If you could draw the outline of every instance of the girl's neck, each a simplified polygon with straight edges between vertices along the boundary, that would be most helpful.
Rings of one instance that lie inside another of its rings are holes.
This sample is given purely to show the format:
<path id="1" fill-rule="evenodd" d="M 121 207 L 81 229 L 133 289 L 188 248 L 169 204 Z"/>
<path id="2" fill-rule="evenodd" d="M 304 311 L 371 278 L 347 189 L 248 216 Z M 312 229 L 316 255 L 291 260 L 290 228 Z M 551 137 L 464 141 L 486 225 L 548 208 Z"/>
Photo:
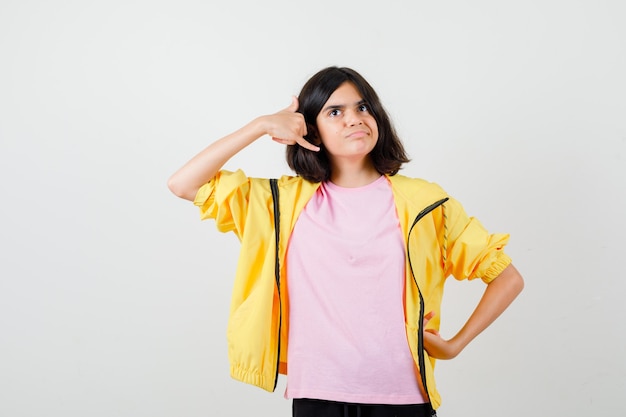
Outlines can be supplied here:
<path id="1" fill-rule="evenodd" d="M 364 186 L 369 184 L 380 178 L 381 174 L 376 170 L 371 162 L 369 158 L 356 164 L 342 163 L 344 164 L 332 164 L 330 180 L 333 183 L 339 186 L 347 188 L 354 188 Z"/>

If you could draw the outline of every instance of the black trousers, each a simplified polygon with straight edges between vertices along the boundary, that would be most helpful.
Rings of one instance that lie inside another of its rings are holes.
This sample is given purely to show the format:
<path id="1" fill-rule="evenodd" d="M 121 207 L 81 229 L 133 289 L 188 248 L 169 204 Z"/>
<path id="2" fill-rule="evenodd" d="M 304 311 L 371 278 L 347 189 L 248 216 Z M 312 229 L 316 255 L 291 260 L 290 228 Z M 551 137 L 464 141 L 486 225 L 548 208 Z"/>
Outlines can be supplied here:
<path id="1" fill-rule="evenodd" d="M 322 400 L 312 399 L 293 399 L 292 407 L 293 411 L 293 417 L 430 417 L 436 415 L 431 409 L 430 404 L 394 405 L 362 404 L 348 403 Z"/>

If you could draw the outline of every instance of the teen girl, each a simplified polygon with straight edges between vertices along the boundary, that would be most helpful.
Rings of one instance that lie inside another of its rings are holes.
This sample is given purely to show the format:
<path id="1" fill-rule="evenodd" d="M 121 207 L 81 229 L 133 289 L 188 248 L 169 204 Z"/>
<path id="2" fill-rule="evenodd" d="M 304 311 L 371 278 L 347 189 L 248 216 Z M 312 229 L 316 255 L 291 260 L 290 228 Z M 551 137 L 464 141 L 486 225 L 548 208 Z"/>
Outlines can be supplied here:
<path id="1" fill-rule="evenodd" d="M 396 174 L 408 158 L 375 91 L 361 75 L 349 68 L 328 67 L 313 75 L 287 109 L 258 118 L 201 151 L 170 178 L 168 185 L 173 193 L 198 205 L 203 219 L 214 218 L 220 231 L 234 231 L 241 243 L 227 334 L 232 377 L 273 392 L 279 372 L 288 375 L 285 397 L 293 399 L 294 417 L 321 416 L 433 416 L 441 401 L 433 374 L 434 359 L 453 359 L 506 309 L 523 288 L 523 280 L 503 250 L 509 235 L 488 233 L 476 219 L 468 217 L 461 205 L 436 184 Z M 278 275 L 275 275 L 276 257 L 275 219 L 270 181 L 247 177 L 242 171 L 230 172 L 219 169 L 233 156 L 266 134 L 287 147 L 287 162 L 297 175 L 278 179 L 279 203 Z M 450 340 L 439 336 L 439 314 L 445 279 L 451 275 L 457 279 L 480 278 L 487 284 L 483 297 L 463 327 Z"/>

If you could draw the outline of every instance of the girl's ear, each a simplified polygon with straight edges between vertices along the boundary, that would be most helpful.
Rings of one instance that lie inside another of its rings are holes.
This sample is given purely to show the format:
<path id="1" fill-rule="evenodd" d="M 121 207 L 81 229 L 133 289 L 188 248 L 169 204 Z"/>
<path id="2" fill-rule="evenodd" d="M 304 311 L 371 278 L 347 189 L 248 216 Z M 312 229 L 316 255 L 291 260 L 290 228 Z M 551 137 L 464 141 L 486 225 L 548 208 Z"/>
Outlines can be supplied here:
<path id="1" fill-rule="evenodd" d="M 321 146 L 321 139 L 319 136 L 318 131 L 315 125 L 308 123 L 307 124 L 307 133 L 304 137 L 307 141 L 317 146 Z"/>

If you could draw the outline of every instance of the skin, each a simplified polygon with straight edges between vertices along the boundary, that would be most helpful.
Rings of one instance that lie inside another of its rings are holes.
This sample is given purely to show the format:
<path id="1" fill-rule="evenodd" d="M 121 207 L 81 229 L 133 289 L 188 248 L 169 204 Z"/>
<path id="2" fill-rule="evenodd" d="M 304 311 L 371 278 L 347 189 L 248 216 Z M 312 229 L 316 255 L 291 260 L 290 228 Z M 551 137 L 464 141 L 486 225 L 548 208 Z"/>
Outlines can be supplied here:
<path id="1" fill-rule="evenodd" d="M 276 113 L 259 117 L 253 120 L 238 130 L 214 142 L 195 156 L 169 178 L 168 187 L 175 195 L 192 202 L 199 188 L 215 176 L 224 164 L 237 153 L 261 137 L 268 135 L 275 141 L 282 144 L 297 144 L 316 153 L 320 148 L 311 144 L 303 138 L 307 133 L 305 120 L 303 115 L 295 112 L 298 108 L 298 98 L 293 97 L 292 102 L 288 107 Z"/>
<path id="2" fill-rule="evenodd" d="M 452 338 L 446 340 L 436 331 L 427 328 L 428 321 L 434 316 L 433 312 L 426 314 L 424 320 L 424 346 L 430 356 L 439 359 L 453 359 L 477 336 L 501 315 L 522 290 L 524 286 L 523 277 L 511 263 L 497 277 L 488 284 L 481 299 L 465 324 Z"/>
<path id="3" fill-rule="evenodd" d="M 328 154 L 331 165 L 331 181 L 338 185 L 346 187 L 357 187 L 368 184 L 380 177 L 381 174 L 376 171 L 369 155 L 377 143 L 378 137 L 378 126 L 367 105 L 356 88 L 352 83 L 346 82 L 339 86 L 328 99 L 316 119 L 316 124 L 322 143 Z"/>
<path id="4" fill-rule="evenodd" d="M 382 175 L 374 169 L 369 153 L 374 147 L 378 139 L 378 126 L 353 83 L 346 82 L 338 87 L 328 99 L 316 120 L 319 135 L 331 163 L 331 182 L 344 187 L 359 187 L 370 183 Z M 276 113 L 258 117 L 236 131 L 216 141 L 200 152 L 170 177 L 168 187 L 178 197 L 192 201 L 200 187 L 214 177 L 221 168 L 229 159 L 256 140 L 266 135 L 279 144 L 290 145 L 297 144 L 316 153 L 321 149 L 303 139 L 307 133 L 305 120 L 302 114 L 296 112 L 299 100 L 293 96 L 291 105 Z M 434 312 L 426 313 L 424 321 L 424 346 L 430 356 L 439 359 L 453 359 L 479 334 L 501 315 L 522 290 L 524 285 L 522 277 L 513 265 L 509 265 L 501 274 L 488 284 L 481 299 L 463 327 L 451 339 L 445 339 L 437 332 L 426 327 Z"/>

